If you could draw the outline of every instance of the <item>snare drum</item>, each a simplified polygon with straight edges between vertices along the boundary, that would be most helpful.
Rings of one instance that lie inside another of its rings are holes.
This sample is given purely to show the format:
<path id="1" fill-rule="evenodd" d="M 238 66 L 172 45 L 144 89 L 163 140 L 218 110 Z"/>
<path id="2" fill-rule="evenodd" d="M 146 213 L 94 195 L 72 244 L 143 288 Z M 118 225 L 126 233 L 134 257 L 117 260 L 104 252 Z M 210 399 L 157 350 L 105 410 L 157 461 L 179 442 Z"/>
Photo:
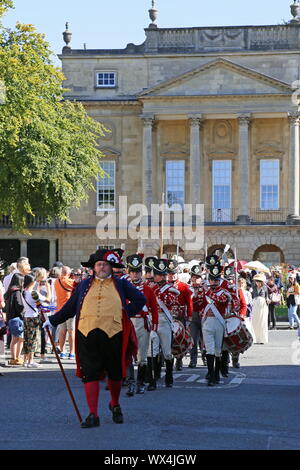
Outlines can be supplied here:
<path id="1" fill-rule="evenodd" d="M 247 328 L 242 320 L 239 317 L 236 316 L 226 319 L 225 335 L 224 338 L 224 342 L 229 352 L 234 353 L 242 353 L 249 349 L 253 343 L 253 339 L 251 334 Z"/>
<path id="2" fill-rule="evenodd" d="M 190 333 L 179 320 L 174 320 L 173 327 L 173 332 L 172 353 L 175 358 L 181 358 L 193 347 L 194 343 Z"/>

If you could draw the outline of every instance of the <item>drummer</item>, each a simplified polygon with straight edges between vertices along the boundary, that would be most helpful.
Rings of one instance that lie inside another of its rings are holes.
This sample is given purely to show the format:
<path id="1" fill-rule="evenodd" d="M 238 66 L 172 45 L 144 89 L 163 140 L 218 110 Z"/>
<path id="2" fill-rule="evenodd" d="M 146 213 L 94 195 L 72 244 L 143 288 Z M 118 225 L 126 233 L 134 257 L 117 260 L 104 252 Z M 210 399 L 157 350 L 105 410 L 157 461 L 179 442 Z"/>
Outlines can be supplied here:
<path id="1" fill-rule="evenodd" d="M 224 277 L 228 285 L 228 289 L 231 294 L 232 298 L 231 311 L 234 312 L 243 320 L 246 318 L 247 312 L 247 305 L 243 291 L 240 287 L 236 285 L 235 280 L 235 274 L 234 267 L 228 265 L 224 270 Z M 223 376 L 228 376 L 228 366 L 230 362 L 230 357 L 228 352 L 225 346 L 223 348 L 221 362 L 221 372 Z M 237 353 L 231 353 L 232 361 L 232 366 L 235 368 L 240 368 L 239 358 L 241 354 Z M 223 373 L 224 368 L 227 373 Z"/>
<path id="2" fill-rule="evenodd" d="M 168 274 L 168 283 L 172 285 L 179 291 L 178 300 L 180 305 L 180 309 L 176 317 L 186 328 L 188 323 L 192 320 L 193 305 L 192 300 L 192 295 L 191 291 L 189 287 L 186 283 L 180 281 L 178 274 L 178 262 L 175 260 L 168 260 L 167 270 Z M 183 367 L 183 357 L 176 357 L 176 370 L 181 371 Z"/>
<path id="3" fill-rule="evenodd" d="M 208 386 L 214 386 L 220 382 L 220 360 L 225 329 L 225 319 L 231 299 L 231 294 L 224 288 L 220 286 L 221 280 L 222 267 L 218 256 L 207 257 L 206 262 L 209 272 L 209 282 L 210 286 L 203 297 L 202 314 L 202 325 L 203 337 L 206 348 L 206 355 L 208 371 L 207 378 L 208 382 Z"/>

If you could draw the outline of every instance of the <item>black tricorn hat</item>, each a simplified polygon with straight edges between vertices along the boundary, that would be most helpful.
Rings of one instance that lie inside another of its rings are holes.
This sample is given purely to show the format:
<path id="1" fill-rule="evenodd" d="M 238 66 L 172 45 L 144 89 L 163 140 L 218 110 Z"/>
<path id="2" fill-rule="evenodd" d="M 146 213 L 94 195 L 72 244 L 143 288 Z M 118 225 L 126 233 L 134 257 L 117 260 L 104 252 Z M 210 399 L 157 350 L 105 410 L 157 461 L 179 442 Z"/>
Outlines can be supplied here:
<path id="1" fill-rule="evenodd" d="M 146 272 L 150 272 L 154 269 L 153 268 L 155 260 L 157 260 L 157 258 L 155 257 L 147 257 L 145 260 L 145 270 Z"/>
<path id="2" fill-rule="evenodd" d="M 153 269 L 153 273 L 156 274 L 160 274 L 164 275 L 168 273 L 167 269 L 168 267 L 168 260 L 166 259 L 155 259 L 154 262 Z"/>
<path id="3" fill-rule="evenodd" d="M 178 262 L 176 260 L 170 259 L 172 260 L 166 260 L 167 262 L 167 273 L 170 274 L 176 274 L 178 271 Z"/>
<path id="4" fill-rule="evenodd" d="M 127 267 L 129 271 L 134 271 L 138 272 L 142 271 L 143 263 L 143 254 L 135 254 L 127 256 L 126 261 Z"/>
<path id="5" fill-rule="evenodd" d="M 105 261 L 109 263 L 112 267 L 117 268 L 124 268 L 124 264 L 123 266 L 121 257 L 122 259 L 123 250 L 119 249 L 112 250 L 102 249 L 98 249 L 95 253 L 91 254 L 88 261 L 86 262 L 81 262 L 82 267 L 94 268 L 95 263 L 98 261 Z"/>
<path id="6" fill-rule="evenodd" d="M 217 280 L 221 279 L 222 267 L 219 265 L 214 265 L 216 266 L 211 266 L 209 269 L 209 279 L 212 280 Z"/>
<path id="7" fill-rule="evenodd" d="M 219 256 L 215 255 L 210 255 L 206 257 L 206 265 L 211 266 L 220 265 L 220 260 Z"/>

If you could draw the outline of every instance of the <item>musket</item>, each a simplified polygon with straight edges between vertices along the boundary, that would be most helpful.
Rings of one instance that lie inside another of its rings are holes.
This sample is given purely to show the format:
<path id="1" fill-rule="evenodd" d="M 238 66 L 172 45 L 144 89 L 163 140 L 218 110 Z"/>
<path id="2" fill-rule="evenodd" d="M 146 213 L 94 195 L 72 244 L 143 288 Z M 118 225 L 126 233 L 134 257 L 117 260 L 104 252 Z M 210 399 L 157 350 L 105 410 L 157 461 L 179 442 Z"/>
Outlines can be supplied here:
<path id="1" fill-rule="evenodd" d="M 73 394 L 68 380 L 65 373 L 61 362 L 58 354 L 56 350 L 56 347 L 51 334 L 50 329 L 47 325 L 46 328 L 51 344 L 60 368 L 62 374 L 68 391 L 72 401 L 75 410 L 80 423 L 82 423 L 82 418 L 81 416 L 77 405 Z M 48 307 L 44 308 L 39 299 L 39 296 L 37 292 L 33 291 L 31 295 L 36 304 L 37 307 L 40 313 L 42 321 L 44 322 L 47 320 L 47 316 L 45 312 L 46 308 Z"/>

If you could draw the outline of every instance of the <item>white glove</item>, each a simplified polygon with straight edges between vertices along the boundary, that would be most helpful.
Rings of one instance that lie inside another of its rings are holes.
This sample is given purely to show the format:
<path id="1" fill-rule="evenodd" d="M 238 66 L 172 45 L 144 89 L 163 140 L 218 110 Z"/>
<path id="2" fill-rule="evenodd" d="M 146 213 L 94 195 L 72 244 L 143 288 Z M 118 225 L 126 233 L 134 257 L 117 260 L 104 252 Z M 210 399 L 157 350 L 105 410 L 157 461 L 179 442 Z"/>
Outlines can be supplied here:
<path id="1" fill-rule="evenodd" d="M 42 327 L 44 328 L 48 327 L 51 328 L 52 326 L 52 325 L 49 320 L 48 318 L 43 324 Z"/>
<path id="2" fill-rule="evenodd" d="M 150 335 L 150 341 L 154 341 L 157 337 L 158 336 L 156 332 L 153 330 L 151 330 Z"/>
<path id="3" fill-rule="evenodd" d="M 145 304 L 142 310 L 145 312 L 148 312 L 148 309 L 146 305 Z"/>

